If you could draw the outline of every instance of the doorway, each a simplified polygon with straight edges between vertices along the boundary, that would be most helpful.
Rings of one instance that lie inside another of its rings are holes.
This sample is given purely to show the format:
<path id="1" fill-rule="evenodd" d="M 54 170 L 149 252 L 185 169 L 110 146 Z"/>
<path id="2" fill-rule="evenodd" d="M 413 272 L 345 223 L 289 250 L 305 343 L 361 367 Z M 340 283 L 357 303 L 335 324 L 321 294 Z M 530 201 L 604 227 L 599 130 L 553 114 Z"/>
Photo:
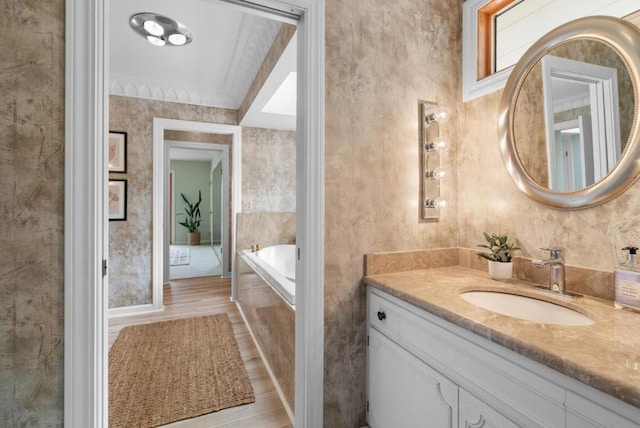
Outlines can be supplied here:
<path id="1" fill-rule="evenodd" d="M 229 253 L 229 238 L 231 234 L 229 229 L 228 214 L 230 207 L 229 176 L 229 149 L 226 144 L 200 143 L 201 149 L 194 148 L 194 143 L 175 141 L 164 141 L 169 149 L 169 189 L 167 202 L 169 211 L 167 221 L 169 228 L 169 280 L 209 276 L 229 276 L 230 268 L 223 263 L 223 253 Z M 201 198 L 198 208 L 201 214 L 201 221 L 199 226 L 200 240 L 198 246 L 189 241 L 189 232 L 185 225 L 186 205 L 183 196 L 195 201 L 196 194 Z"/>
<path id="2" fill-rule="evenodd" d="M 106 401 L 107 395 L 106 369 L 107 353 L 105 328 L 107 295 L 104 280 L 107 272 L 105 238 L 108 227 L 104 216 L 106 172 L 105 168 L 108 113 L 106 109 L 107 83 L 105 79 L 108 62 L 106 51 L 106 31 L 107 3 L 103 0 L 66 0 L 66 35 L 65 212 L 65 423 L 71 426 L 107 427 Z M 252 2 L 233 0 L 230 5 L 263 14 L 267 13 L 298 25 L 298 85 L 297 189 L 297 235 L 298 258 L 296 275 L 302 285 L 297 292 L 296 336 L 296 427 L 322 427 L 323 366 L 324 200 L 324 115 L 324 0 L 256 0 Z M 154 188 L 154 195 L 163 190 Z M 86 144 L 99 141 L 104 144 Z"/>

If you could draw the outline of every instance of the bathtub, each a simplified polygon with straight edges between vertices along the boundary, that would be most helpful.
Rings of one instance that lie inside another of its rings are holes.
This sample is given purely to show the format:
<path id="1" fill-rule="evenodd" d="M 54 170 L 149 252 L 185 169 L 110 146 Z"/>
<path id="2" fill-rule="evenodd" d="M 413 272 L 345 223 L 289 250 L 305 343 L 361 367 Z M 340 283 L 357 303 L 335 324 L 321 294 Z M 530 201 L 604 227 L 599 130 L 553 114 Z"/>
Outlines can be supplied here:
<path id="1" fill-rule="evenodd" d="M 247 250 L 242 251 L 241 256 L 246 263 L 260 275 L 291 305 L 295 305 L 295 286 L 296 246 L 288 244 L 269 246 L 255 252 Z"/>

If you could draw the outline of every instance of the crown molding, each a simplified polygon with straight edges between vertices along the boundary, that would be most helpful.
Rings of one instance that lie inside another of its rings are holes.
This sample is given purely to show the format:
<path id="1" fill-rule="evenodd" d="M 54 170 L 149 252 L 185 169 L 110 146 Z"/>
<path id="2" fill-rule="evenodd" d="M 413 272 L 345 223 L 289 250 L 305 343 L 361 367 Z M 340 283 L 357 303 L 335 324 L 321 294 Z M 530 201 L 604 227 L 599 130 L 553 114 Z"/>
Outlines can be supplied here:
<path id="1" fill-rule="evenodd" d="M 215 107 L 233 109 L 239 108 L 240 101 L 229 95 L 221 94 L 206 88 L 199 88 L 172 82 L 160 81 L 116 75 L 111 75 L 110 80 L 109 91 L 110 95 L 115 95 L 142 98 L 160 101 L 178 102 L 183 103 Z"/>

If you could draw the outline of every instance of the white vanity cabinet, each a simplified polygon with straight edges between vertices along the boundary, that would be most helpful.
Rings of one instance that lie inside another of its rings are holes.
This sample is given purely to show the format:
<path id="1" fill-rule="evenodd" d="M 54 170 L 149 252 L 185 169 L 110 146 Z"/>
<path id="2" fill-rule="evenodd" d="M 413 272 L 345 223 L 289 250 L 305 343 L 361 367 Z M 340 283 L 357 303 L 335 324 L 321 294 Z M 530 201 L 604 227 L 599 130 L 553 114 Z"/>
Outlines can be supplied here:
<path id="1" fill-rule="evenodd" d="M 444 427 L 473 428 L 549 427 L 568 428 L 640 428 L 640 410 L 490 341 L 378 289 L 370 286 L 368 290 L 368 329 L 367 366 L 368 386 L 367 419 L 371 428 Z"/>
<path id="2" fill-rule="evenodd" d="M 455 384 L 375 330 L 371 330 L 369 336 L 369 352 L 368 356 L 370 391 L 369 398 L 369 424 L 371 428 L 397 427 L 414 428 L 446 427 L 457 428 L 457 411 L 458 389 Z"/>

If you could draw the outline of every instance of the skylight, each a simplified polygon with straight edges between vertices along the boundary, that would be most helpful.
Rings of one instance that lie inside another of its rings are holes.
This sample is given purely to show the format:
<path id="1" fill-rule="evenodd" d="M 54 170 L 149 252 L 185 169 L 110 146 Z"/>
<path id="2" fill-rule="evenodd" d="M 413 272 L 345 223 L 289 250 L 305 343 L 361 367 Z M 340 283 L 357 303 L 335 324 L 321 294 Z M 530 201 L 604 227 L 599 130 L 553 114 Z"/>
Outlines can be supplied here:
<path id="1" fill-rule="evenodd" d="M 296 96 L 297 72 L 290 72 L 268 102 L 265 105 L 260 112 L 267 113 L 294 116 L 296 115 Z"/>

